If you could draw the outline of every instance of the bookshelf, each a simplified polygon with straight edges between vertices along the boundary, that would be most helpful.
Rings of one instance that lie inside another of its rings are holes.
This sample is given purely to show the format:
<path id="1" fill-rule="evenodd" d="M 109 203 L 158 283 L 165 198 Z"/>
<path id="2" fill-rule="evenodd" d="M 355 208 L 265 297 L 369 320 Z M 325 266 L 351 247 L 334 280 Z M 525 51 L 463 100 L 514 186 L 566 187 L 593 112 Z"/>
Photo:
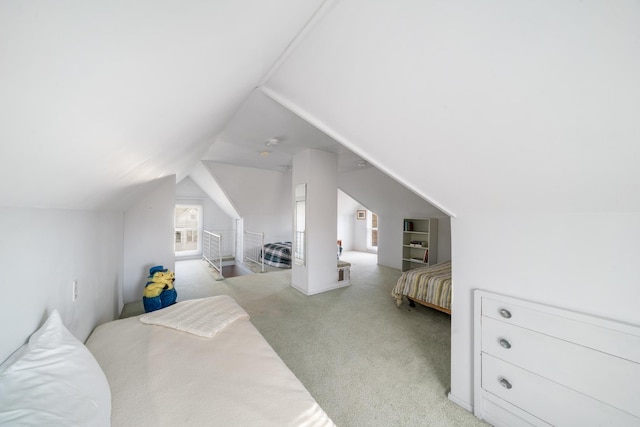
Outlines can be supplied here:
<path id="1" fill-rule="evenodd" d="M 405 218 L 403 222 L 402 261 L 402 272 L 416 268 L 431 265 L 437 263 L 437 219 L 431 218 Z"/>

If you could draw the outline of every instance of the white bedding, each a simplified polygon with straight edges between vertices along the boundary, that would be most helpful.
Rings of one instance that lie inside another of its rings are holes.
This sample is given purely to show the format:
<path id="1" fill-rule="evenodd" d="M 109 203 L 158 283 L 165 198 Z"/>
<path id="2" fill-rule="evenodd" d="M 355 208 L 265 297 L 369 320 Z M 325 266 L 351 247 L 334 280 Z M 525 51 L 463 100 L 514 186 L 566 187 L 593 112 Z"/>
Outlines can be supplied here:
<path id="1" fill-rule="evenodd" d="M 249 315 L 238 305 L 234 299 L 227 295 L 221 295 L 206 298 L 182 301 L 161 310 L 154 311 L 141 316 L 140 321 L 146 324 L 164 326 L 196 335 L 210 338 L 238 319 L 249 319 Z"/>
<path id="2" fill-rule="evenodd" d="M 247 318 L 236 319 L 212 338 L 205 338 L 165 327 L 143 324 L 139 316 L 107 323 L 97 327 L 86 343 L 105 373 L 112 392 L 112 426 L 333 426 L 334 424 L 302 384 L 289 369 Z"/>

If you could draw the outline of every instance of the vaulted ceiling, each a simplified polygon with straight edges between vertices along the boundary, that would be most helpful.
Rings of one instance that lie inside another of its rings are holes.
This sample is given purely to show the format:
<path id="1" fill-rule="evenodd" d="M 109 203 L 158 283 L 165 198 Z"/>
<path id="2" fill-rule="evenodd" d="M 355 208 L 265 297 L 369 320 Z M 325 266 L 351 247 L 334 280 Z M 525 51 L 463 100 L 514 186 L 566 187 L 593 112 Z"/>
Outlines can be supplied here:
<path id="1" fill-rule="evenodd" d="M 614 7 L 607 1 L 519 2 L 496 0 L 476 2 L 333 0 L 99 1 L 95 2 L 10 0 L 0 2 L 0 203 L 5 206 L 49 207 L 79 209 L 100 209 L 137 186 L 166 175 L 186 176 L 202 160 L 283 170 L 294 152 L 308 146 L 339 153 L 343 170 L 351 167 L 363 158 L 449 213 L 506 211 L 527 212 L 639 211 L 640 107 L 640 8 L 635 1 L 621 1 Z M 276 148 L 264 145 L 269 138 L 279 139 Z"/>
<path id="2" fill-rule="evenodd" d="M 3 1 L 0 6 L 0 192 L 4 206 L 50 207 L 91 209 L 99 207 L 130 187 L 170 174 L 186 175 L 217 139 L 236 141 L 233 129 L 221 134 L 226 125 L 321 6 L 322 0 L 228 1 L 119 1 L 85 2 L 65 0 L 56 3 L 29 1 Z"/>
<path id="3" fill-rule="evenodd" d="M 278 171 L 288 171 L 292 166 L 292 156 L 303 149 L 315 149 L 336 153 L 338 158 L 338 170 L 343 172 L 357 170 L 371 166 L 366 161 L 323 132 L 270 97 L 258 87 L 248 98 L 219 134 L 201 159 L 215 162 Z"/>

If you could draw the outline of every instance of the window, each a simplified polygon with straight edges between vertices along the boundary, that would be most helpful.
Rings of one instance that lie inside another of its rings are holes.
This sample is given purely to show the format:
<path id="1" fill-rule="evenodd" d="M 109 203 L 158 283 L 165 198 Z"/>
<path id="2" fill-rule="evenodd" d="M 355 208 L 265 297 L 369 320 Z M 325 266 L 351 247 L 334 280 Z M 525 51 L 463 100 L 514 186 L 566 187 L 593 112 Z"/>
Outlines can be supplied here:
<path id="1" fill-rule="evenodd" d="M 378 215 L 372 212 L 367 215 L 367 249 L 377 251 L 378 243 Z"/>
<path id="2" fill-rule="evenodd" d="M 185 255 L 196 254 L 201 251 L 201 239 L 200 239 L 202 228 L 202 206 L 198 205 L 176 205 L 175 210 L 175 249 L 176 255 Z"/>

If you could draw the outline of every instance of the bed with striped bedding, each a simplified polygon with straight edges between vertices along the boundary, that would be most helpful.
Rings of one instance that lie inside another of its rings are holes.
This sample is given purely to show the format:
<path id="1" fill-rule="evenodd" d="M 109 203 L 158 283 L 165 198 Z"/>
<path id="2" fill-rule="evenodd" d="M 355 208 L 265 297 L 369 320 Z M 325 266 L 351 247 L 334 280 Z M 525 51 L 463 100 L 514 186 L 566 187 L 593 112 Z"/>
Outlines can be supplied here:
<path id="1" fill-rule="evenodd" d="M 264 245 L 263 254 L 263 260 L 265 264 L 275 267 L 284 268 L 291 268 L 291 252 L 292 246 L 291 242 L 277 242 L 275 243 L 268 243 Z"/>
<path id="2" fill-rule="evenodd" d="M 414 302 L 451 314 L 451 293 L 452 289 L 451 268 L 451 260 L 434 265 L 410 270 L 403 273 L 398 280 L 391 294 L 396 300 L 398 306 L 402 305 L 404 296 L 406 296 L 412 306 Z"/>

